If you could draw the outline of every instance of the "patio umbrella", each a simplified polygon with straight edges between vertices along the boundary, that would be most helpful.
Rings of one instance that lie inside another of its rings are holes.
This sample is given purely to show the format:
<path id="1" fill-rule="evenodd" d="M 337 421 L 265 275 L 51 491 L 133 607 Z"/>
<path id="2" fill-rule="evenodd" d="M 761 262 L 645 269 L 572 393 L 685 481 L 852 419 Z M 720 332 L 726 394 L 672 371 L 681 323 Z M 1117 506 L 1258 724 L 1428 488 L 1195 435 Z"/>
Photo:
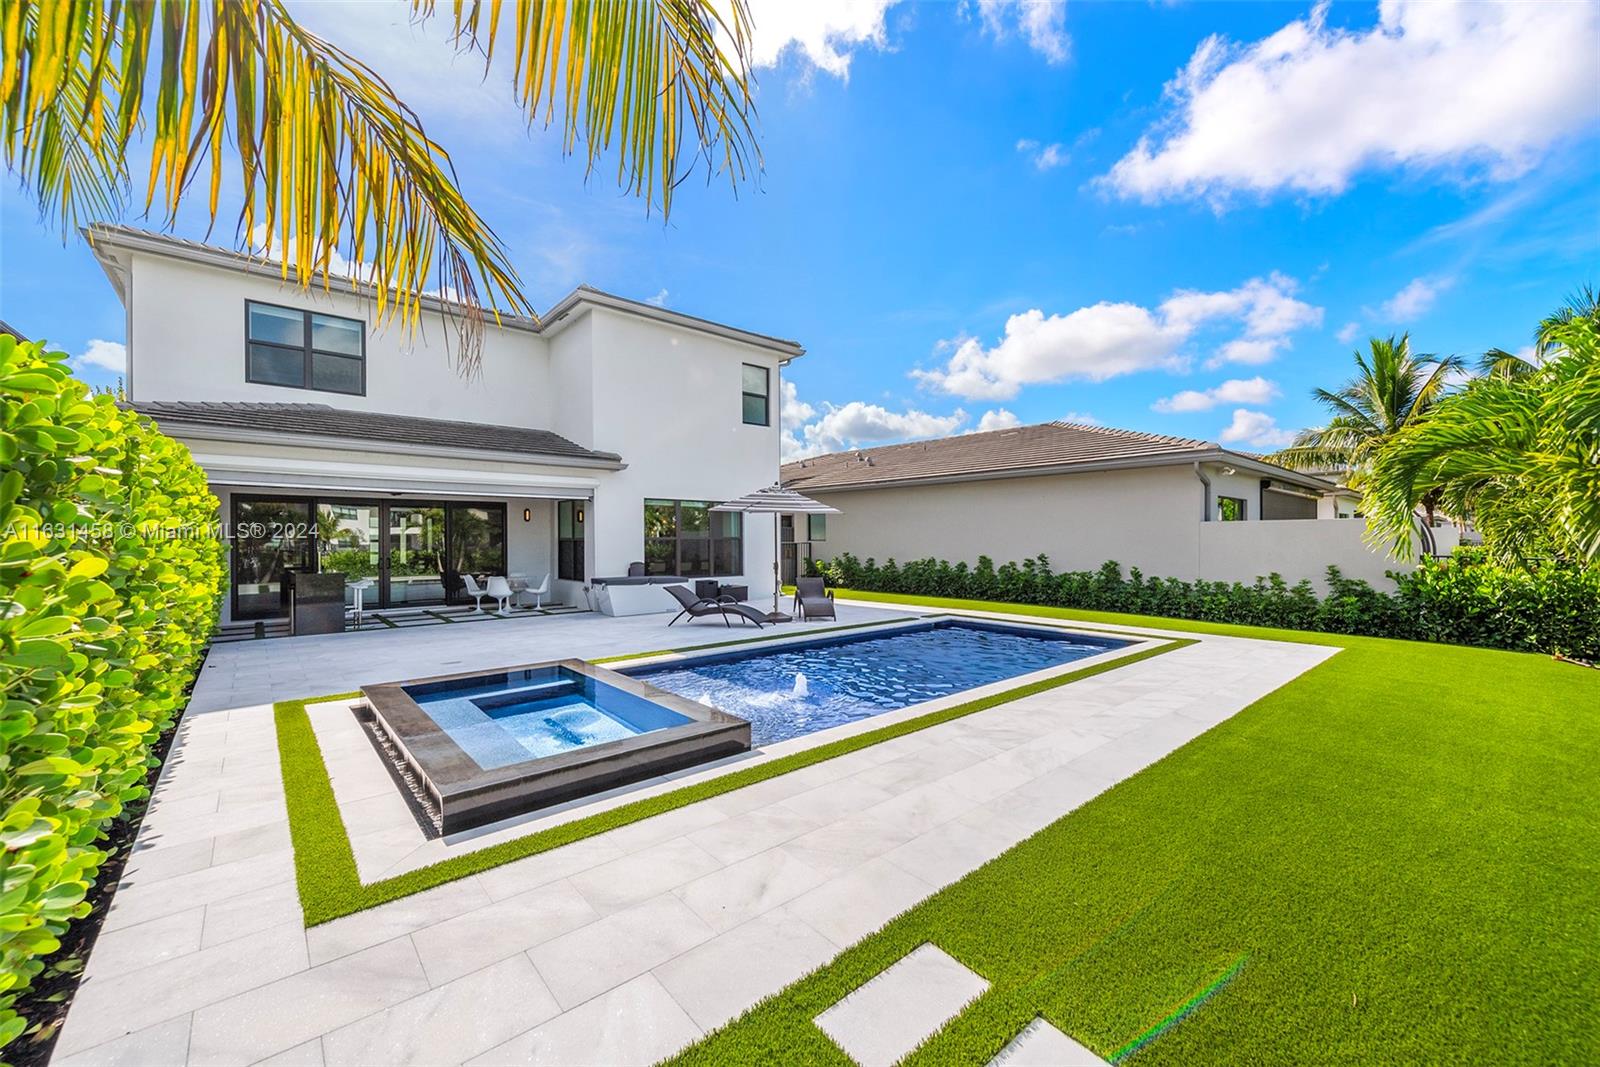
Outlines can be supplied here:
<path id="1" fill-rule="evenodd" d="M 817 514 L 839 514 L 839 509 L 823 504 L 777 483 L 739 498 L 714 506 L 710 510 L 716 512 L 762 513 L 776 515 L 786 513 Z M 779 596 L 781 585 L 779 554 L 779 521 L 774 520 L 774 575 L 773 614 L 779 614 Z"/>

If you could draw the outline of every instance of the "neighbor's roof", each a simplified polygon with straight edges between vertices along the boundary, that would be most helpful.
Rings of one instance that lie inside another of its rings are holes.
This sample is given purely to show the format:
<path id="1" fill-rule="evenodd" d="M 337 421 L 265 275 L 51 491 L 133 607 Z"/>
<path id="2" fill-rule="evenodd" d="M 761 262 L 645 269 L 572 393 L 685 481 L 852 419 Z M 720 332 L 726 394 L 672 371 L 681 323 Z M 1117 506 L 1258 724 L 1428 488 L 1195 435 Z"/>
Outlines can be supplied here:
<path id="1" fill-rule="evenodd" d="M 604 308 L 776 351 L 786 362 L 804 354 L 805 350 L 798 342 L 751 331 L 605 292 L 585 284 L 578 286 L 537 319 L 502 311 L 498 323 L 504 327 L 553 336 L 578 317 L 576 312 Z M 264 257 L 131 226 L 96 223 L 82 230 L 121 297 L 125 291 L 119 268 L 105 253 L 106 249 L 121 248 L 212 264 L 282 280 L 280 263 Z M 337 291 L 365 294 L 374 291 L 370 284 L 330 274 L 329 287 Z M 431 311 L 447 310 L 445 303 L 433 296 L 424 296 L 422 304 Z"/>
<path id="2" fill-rule="evenodd" d="M 394 445 L 530 456 L 567 465 L 619 467 L 623 461 L 616 453 L 592 451 L 548 430 L 348 410 L 315 403 L 204 402 L 139 402 L 128 405 L 157 421 L 159 425 L 181 435 L 186 428 L 201 427 L 224 430 L 229 437 L 282 436 L 294 439 L 284 443 L 316 445 L 319 438 L 346 439 Z"/>
<path id="3" fill-rule="evenodd" d="M 1328 483 L 1201 440 L 1063 422 L 1048 423 L 819 456 L 785 464 L 782 469 L 782 485 L 807 492 L 881 487 L 891 485 L 968 480 L 1208 461 L 1228 462 L 1270 477 L 1318 489 L 1332 489 Z"/>

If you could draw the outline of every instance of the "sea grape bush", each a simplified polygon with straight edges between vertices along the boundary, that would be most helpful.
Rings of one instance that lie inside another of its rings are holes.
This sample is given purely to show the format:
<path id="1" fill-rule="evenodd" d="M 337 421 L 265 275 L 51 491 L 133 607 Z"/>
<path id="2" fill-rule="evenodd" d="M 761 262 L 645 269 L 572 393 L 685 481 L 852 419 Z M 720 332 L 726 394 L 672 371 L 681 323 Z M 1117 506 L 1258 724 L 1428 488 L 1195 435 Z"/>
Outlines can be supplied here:
<path id="1" fill-rule="evenodd" d="M 1426 559 L 1414 572 L 1393 574 L 1398 588 L 1391 594 L 1327 568 L 1328 593 L 1320 598 L 1308 580 L 1291 585 L 1275 573 L 1249 584 L 1152 577 L 1109 560 L 1096 571 L 1053 572 L 1045 555 L 996 567 L 990 557 L 980 557 L 975 566 L 928 558 L 907 563 L 863 561 L 848 553 L 812 566 L 834 585 L 854 590 L 1056 606 L 1311 631 L 1435 641 L 1600 659 L 1600 565 L 1549 564 L 1526 570 L 1496 566 L 1478 549 L 1462 548 L 1446 559 Z"/>
<path id="2" fill-rule="evenodd" d="M 96 844 L 128 805 L 146 796 L 151 747 L 177 714 L 217 617 L 224 574 L 224 549 L 213 528 L 218 505 L 186 447 L 160 434 L 149 421 L 73 378 L 62 354 L 0 333 L 0 1047 L 16 1039 L 28 1025 L 14 1008 L 71 921 L 87 914 L 86 895 L 108 854 Z"/>

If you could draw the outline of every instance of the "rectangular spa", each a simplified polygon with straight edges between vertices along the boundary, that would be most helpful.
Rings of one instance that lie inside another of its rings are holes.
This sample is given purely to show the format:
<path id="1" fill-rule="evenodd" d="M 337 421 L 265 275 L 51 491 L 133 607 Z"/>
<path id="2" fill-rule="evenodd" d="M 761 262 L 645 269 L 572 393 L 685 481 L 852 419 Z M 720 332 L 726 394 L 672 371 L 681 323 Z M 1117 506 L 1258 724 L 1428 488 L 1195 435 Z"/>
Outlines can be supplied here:
<path id="1" fill-rule="evenodd" d="M 452 833 L 511 815 L 748 750 L 750 725 L 736 717 L 574 658 L 486 673 L 479 672 L 362 687 L 369 710 L 438 813 L 441 833 Z"/>
<path id="2" fill-rule="evenodd" d="M 658 688 L 750 721 L 753 745 L 763 746 L 1057 666 L 1127 646 L 1130 641 L 1043 626 L 1021 625 L 966 618 L 940 618 L 883 632 L 879 630 L 694 657 L 621 670 Z"/>

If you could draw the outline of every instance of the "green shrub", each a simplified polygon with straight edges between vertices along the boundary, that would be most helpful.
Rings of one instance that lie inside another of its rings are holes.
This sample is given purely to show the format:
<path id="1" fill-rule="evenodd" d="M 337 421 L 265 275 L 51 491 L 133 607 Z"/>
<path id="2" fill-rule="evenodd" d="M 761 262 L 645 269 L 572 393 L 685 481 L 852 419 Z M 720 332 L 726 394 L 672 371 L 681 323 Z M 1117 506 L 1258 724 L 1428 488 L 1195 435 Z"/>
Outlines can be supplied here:
<path id="1" fill-rule="evenodd" d="M 0 333 L 0 591 L 0 1003 L 0 1047 L 19 1036 L 27 1025 L 13 1007 L 69 924 L 89 911 L 85 897 L 107 854 L 95 844 L 127 804 L 145 796 L 151 746 L 174 719 L 217 618 L 224 573 L 223 545 L 216 537 L 217 502 L 185 447 L 162 435 L 146 420 L 73 379 L 60 354 Z"/>
<path id="2" fill-rule="evenodd" d="M 1600 566 L 1547 565 L 1528 571 L 1495 566 L 1480 550 L 1462 549 L 1446 560 L 1427 559 L 1412 573 L 1394 573 L 1397 591 L 1387 594 L 1328 567 L 1328 593 L 1319 599 L 1308 580 L 1291 586 L 1275 573 L 1250 584 L 1146 577 L 1135 567 L 1125 577 L 1120 564 L 1110 560 L 1094 572 L 1053 573 L 1046 555 L 996 568 L 989 556 L 980 557 L 975 568 L 930 558 L 907 563 L 863 561 L 847 553 L 812 566 L 835 585 L 856 590 L 1047 605 L 1322 632 L 1426 640 L 1600 659 Z"/>

